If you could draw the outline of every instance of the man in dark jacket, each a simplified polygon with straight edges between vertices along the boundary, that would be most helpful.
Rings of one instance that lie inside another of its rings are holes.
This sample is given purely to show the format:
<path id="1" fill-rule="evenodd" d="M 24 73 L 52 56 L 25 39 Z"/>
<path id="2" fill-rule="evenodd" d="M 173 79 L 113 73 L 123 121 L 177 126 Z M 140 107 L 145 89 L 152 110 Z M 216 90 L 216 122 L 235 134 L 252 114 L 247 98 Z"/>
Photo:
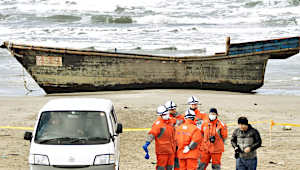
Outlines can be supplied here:
<path id="1" fill-rule="evenodd" d="M 256 149 L 260 147 L 262 143 L 262 141 L 259 132 L 249 124 L 248 123 L 248 119 L 245 117 L 239 117 L 238 122 L 239 128 L 235 129 L 232 135 L 231 142 L 232 145 L 235 151 L 236 163 L 236 170 L 256 170 L 257 164 L 257 156 Z"/>

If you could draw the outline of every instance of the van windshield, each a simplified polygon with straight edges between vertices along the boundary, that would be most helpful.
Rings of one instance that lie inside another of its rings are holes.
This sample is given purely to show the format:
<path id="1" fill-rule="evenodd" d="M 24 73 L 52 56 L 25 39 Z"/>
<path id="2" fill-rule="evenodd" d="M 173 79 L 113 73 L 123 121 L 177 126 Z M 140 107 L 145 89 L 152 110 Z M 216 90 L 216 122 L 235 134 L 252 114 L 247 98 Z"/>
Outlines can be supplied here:
<path id="1" fill-rule="evenodd" d="M 106 115 L 104 112 L 86 111 L 50 111 L 44 112 L 41 115 L 38 126 L 36 131 L 35 140 L 36 143 L 45 144 L 68 145 L 78 145 L 95 144 L 99 144 L 108 143 L 110 140 L 110 135 Z"/>

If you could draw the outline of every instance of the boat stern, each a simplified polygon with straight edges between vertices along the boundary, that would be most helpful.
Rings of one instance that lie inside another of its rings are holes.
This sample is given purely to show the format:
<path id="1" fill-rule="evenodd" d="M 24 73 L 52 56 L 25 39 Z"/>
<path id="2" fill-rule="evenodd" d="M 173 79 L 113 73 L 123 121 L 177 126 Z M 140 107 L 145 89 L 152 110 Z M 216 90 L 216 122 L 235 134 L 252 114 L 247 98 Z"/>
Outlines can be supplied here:
<path id="1" fill-rule="evenodd" d="M 260 41 L 249 42 L 243 43 L 229 44 L 227 48 L 227 54 L 230 55 L 243 55 L 248 54 L 246 55 L 255 54 L 266 54 L 270 55 L 270 59 L 286 59 L 290 57 L 299 53 L 300 47 L 300 37 L 287 37 L 289 38 L 284 38 L 268 40 Z"/>

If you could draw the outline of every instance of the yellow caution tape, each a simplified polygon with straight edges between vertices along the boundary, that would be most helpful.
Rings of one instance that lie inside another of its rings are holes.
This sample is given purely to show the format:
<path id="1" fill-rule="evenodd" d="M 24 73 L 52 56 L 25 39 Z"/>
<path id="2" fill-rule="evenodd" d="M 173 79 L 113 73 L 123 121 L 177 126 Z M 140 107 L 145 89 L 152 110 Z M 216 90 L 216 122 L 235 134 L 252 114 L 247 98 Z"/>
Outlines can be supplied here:
<path id="1" fill-rule="evenodd" d="M 0 126 L 0 129 L 12 129 L 25 130 L 33 130 L 33 128 L 29 127 L 20 127 L 6 126 Z"/>
<path id="2" fill-rule="evenodd" d="M 269 123 L 270 121 L 271 120 L 266 120 L 264 121 L 259 121 L 249 122 L 250 124 L 254 124 L 265 123 Z"/>
<path id="3" fill-rule="evenodd" d="M 249 122 L 250 124 L 254 124 L 265 123 L 269 123 L 270 121 L 271 120 L 266 120 L 264 121 L 257 121 Z M 233 126 L 237 125 L 237 123 L 228 123 L 227 126 Z"/>
<path id="4" fill-rule="evenodd" d="M 299 124 L 295 124 L 283 123 L 273 123 L 273 125 L 287 126 L 289 126 L 300 127 L 300 125 Z"/>
<path id="5" fill-rule="evenodd" d="M 144 131 L 148 131 L 152 128 L 126 128 L 122 131 L 127 132 L 131 132 Z"/>

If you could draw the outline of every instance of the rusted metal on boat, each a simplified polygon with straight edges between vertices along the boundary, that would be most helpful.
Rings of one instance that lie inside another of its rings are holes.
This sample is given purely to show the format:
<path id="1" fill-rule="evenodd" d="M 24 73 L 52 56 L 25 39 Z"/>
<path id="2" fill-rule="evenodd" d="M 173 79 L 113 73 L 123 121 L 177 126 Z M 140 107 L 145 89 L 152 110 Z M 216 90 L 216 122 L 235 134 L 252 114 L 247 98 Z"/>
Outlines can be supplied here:
<path id="1" fill-rule="evenodd" d="M 196 56 L 174 57 L 140 54 L 123 53 L 88 50 L 61 48 L 15 44 L 11 42 L 4 42 L 1 47 L 8 49 L 11 53 L 22 65 L 45 92 L 49 94 L 52 93 L 75 92 L 132 89 L 163 88 L 190 88 L 203 89 L 248 92 L 259 88 L 263 85 L 265 70 L 268 59 L 284 59 L 299 53 L 300 47 L 300 37 L 291 37 L 286 38 L 231 44 L 229 38 L 227 38 L 225 52 L 209 56 Z"/>

